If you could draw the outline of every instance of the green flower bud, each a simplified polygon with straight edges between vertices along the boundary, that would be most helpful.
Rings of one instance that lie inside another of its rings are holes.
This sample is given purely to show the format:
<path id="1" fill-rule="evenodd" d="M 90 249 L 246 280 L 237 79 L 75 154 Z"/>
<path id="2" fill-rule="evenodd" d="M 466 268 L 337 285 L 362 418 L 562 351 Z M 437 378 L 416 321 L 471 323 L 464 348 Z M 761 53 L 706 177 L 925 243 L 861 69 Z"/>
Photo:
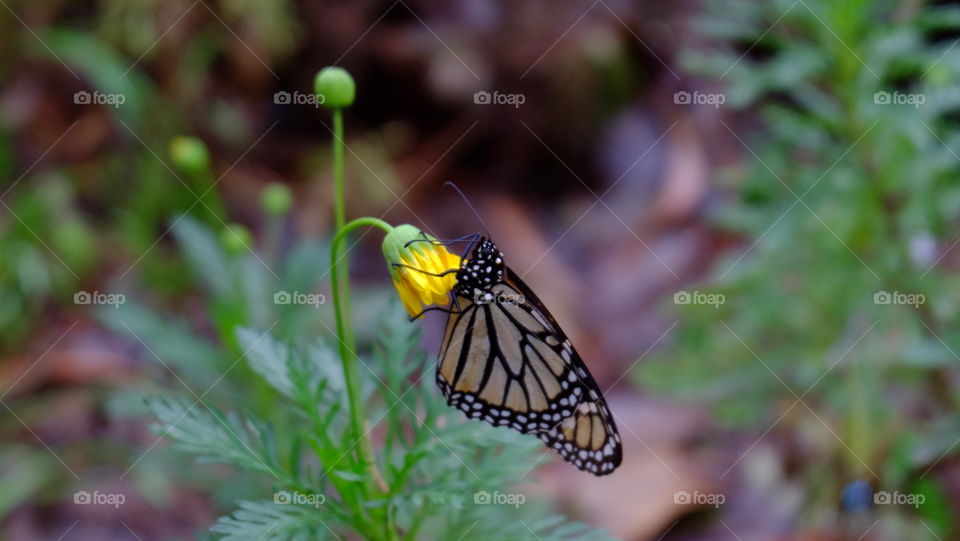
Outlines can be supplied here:
<path id="1" fill-rule="evenodd" d="M 249 230 L 241 224 L 232 223 L 226 226 L 221 233 L 221 242 L 228 252 L 235 254 L 251 249 L 253 242 L 253 237 Z"/>
<path id="2" fill-rule="evenodd" d="M 396 276 L 396 269 L 392 265 L 415 259 L 411 251 L 423 254 L 423 244 L 430 244 L 421 241 L 425 239 L 434 240 L 431 236 L 425 234 L 418 228 L 409 224 L 403 224 L 395 227 L 384 237 L 381 248 L 391 276 Z M 414 239 L 419 241 L 411 243 Z"/>
<path id="3" fill-rule="evenodd" d="M 288 211 L 292 205 L 293 197 L 291 190 L 285 184 L 279 183 L 269 183 L 263 192 L 261 200 L 263 207 L 267 213 L 274 215 L 282 215 Z"/>
<path id="4" fill-rule="evenodd" d="M 169 151 L 171 159 L 177 168 L 192 174 L 196 174 L 204 171 L 209 168 L 210 161 L 209 152 L 205 144 L 198 138 L 190 136 L 177 136 L 172 139 L 170 144 Z"/>
<path id="5" fill-rule="evenodd" d="M 330 108 L 339 108 L 346 107 L 352 104 L 355 98 L 355 83 L 348 71 L 338 67 L 326 67 L 319 72 L 315 79 L 315 92 L 323 105 Z"/>

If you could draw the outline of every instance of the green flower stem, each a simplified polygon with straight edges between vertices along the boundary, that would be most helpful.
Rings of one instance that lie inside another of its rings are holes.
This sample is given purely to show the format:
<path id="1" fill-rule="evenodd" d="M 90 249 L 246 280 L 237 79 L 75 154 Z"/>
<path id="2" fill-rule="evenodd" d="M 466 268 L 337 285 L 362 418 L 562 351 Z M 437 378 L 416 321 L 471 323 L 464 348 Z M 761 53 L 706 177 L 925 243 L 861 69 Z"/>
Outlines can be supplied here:
<path id="1" fill-rule="evenodd" d="M 343 279 L 348 276 L 348 266 L 345 254 L 341 256 L 343 242 L 348 233 L 359 227 L 378 227 L 388 233 L 393 229 L 389 224 L 377 218 L 366 217 L 353 220 L 338 229 L 331 244 L 331 261 L 332 294 L 335 314 L 339 348 L 348 398 L 354 443 L 360 450 L 361 456 L 367 463 L 376 480 L 380 480 L 376 471 L 370 441 L 364 434 L 364 405 L 360 393 L 356 354 L 356 343 L 351 321 L 351 311 L 348 279 Z"/>
<path id="2" fill-rule="evenodd" d="M 333 148 L 334 174 L 334 204 L 335 222 L 337 231 L 341 230 L 344 226 L 345 222 L 345 204 L 344 185 L 343 162 L 344 137 L 343 130 L 343 114 L 341 108 L 335 108 L 333 112 L 334 135 Z"/>
<path id="3" fill-rule="evenodd" d="M 345 341 L 347 337 L 344 333 L 345 328 L 352 334 L 352 325 L 343 326 L 340 297 L 341 293 L 338 281 L 338 268 L 342 263 L 342 275 L 348 274 L 345 254 L 341 250 L 342 239 L 340 235 L 344 232 L 345 224 L 345 201 L 343 155 L 344 144 L 343 133 L 343 113 L 340 107 L 333 109 L 334 138 L 332 142 L 333 148 L 334 180 L 334 211 L 336 236 L 331 246 L 331 256 L 334 304 L 337 315 L 337 329 L 341 350 L 341 359 L 347 364 L 347 356 L 343 350 Z M 343 295 L 346 311 L 346 321 L 349 321 L 349 294 L 348 285 L 343 285 L 347 293 Z M 351 335 L 349 342 L 349 347 L 354 348 L 354 342 Z"/>
<path id="4" fill-rule="evenodd" d="M 340 68 L 328 67 L 319 72 L 315 80 L 315 90 L 326 106 L 332 109 L 333 125 L 334 204 L 335 232 L 331 245 L 331 265 L 332 295 L 336 321 L 338 344 L 344 375 L 350 419 L 350 449 L 357 449 L 357 463 L 370 473 L 364 483 L 358 486 L 361 500 L 368 502 L 373 499 L 372 490 L 379 489 L 382 494 L 389 493 L 389 488 L 377 468 L 373 453 L 372 445 L 365 429 L 364 398 L 361 391 L 357 364 L 356 341 L 352 324 L 350 300 L 348 263 L 343 243 L 349 233 L 359 227 L 378 227 L 389 234 L 394 228 L 380 219 L 368 217 L 355 219 L 346 224 L 344 180 L 344 160 L 343 107 L 351 105 L 355 96 L 355 85 L 348 72 Z M 354 510 L 360 515 L 367 515 L 384 530 L 382 539 L 390 541 L 398 539 L 388 509 L 371 509 L 364 514 L 362 505 Z M 365 532 L 370 539 L 379 539 L 378 528 L 364 521 L 363 528 L 373 527 L 374 531 Z M 376 487 L 371 487 L 371 480 Z M 350 500 L 356 503 L 351 495 Z"/>

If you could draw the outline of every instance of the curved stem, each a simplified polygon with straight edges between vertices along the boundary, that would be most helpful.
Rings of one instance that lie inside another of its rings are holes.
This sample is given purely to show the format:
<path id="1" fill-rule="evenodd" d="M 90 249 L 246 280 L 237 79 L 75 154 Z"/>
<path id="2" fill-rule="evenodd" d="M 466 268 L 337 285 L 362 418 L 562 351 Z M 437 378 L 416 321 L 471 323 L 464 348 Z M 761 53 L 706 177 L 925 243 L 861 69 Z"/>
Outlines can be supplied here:
<path id="1" fill-rule="evenodd" d="M 332 291 L 339 350 L 342 364 L 350 418 L 350 450 L 357 449 L 357 463 L 369 472 L 373 483 L 385 494 L 389 489 L 378 469 L 375 461 L 371 442 L 367 435 L 364 409 L 365 405 L 357 365 L 356 342 L 352 324 L 349 287 L 349 273 L 347 257 L 343 247 L 343 242 L 348 234 L 356 228 L 366 226 L 378 227 L 388 233 L 393 229 L 388 223 L 375 218 L 358 218 L 346 224 L 344 181 L 344 160 L 343 111 L 336 107 L 333 111 L 333 132 L 334 200 L 335 234 L 331 244 L 331 269 Z M 385 528 L 385 539 L 394 539 L 396 535 L 389 523 L 389 517 L 377 511 L 374 523 L 381 522 Z M 369 500 L 371 496 L 369 483 L 365 482 L 360 488 L 361 498 Z"/>
<path id="2" fill-rule="evenodd" d="M 388 233 L 394 228 L 387 223 L 374 217 L 357 218 L 339 228 L 331 244 L 331 269 L 332 293 L 338 338 L 338 343 L 349 404 L 351 427 L 354 439 L 353 443 L 354 447 L 359 447 L 362 459 L 367 462 L 376 481 L 382 485 L 382 479 L 376 469 L 370 441 L 365 435 L 364 424 L 364 405 L 360 393 L 356 354 L 356 344 L 351 321 L 351 310 L 348 280 L 342 279 L 349 274 L 346 254 L 341 255 L 343 242 L 348 233 L 359 227 L 367 226 L 378 227 Z"/>

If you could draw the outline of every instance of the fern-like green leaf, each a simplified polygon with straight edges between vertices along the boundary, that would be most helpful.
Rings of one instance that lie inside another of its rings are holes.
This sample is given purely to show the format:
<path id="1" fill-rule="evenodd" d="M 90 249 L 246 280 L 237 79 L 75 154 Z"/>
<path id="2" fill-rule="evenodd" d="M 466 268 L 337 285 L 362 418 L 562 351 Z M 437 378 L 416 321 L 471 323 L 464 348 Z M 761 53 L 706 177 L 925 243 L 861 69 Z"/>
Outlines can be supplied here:
<path id="1" fill-rule="evenodd" d="M 209 461 L 233 464 L 244 469 L 266 473 L 280 477 L 273 432 L 270 426 L 248 417 L 242 418 L 234 414 L 225 415 L 201 402 L 184 398 L 156 397 L 147 400 L 148 405 L 159 421 L 157 428 L 161 434 L 174 440 L 181 449 L 195 454 Z"/>

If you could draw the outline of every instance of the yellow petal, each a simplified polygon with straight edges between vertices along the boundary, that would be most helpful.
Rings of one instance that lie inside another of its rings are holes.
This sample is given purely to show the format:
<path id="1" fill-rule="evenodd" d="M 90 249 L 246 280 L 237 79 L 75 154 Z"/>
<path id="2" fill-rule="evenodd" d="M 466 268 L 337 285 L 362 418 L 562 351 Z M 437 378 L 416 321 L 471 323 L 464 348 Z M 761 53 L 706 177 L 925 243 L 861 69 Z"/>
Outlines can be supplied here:
<path id="1" fill-rule="evenodd" d="M 415 293 L 421 304 L 425 306 L 433 304 L 434 294 L 430 286 L 434 278 L 431 277 L 412 269 L 408 272 L 407 277 L 415 277 L 420 280 L 415 287 L 411 287 L 412 291 Z"/>
<path id="2" fill-rule="evenodd" d="M 400 267 L 399 273 L 405 281 L 410 289 L 416 293 L 419 297 L 424 298 L 422 293 L 429 290 L 428 280 L 430 277 L 415 269 Z"/>
<path id="3" fill-rule="evenodd" d="M 412 318 L 421 312 L 419 300 L 410 290 L 402 280 L 394 280 L 394 284 L 397 290 L 402 303 L 405 309 Z"/>
<path id="4" fill-rule="evenodd" d="M 435 275 L 440 274 L 446 270 L 435 258 L 430 256 L 436 252 L 428 252 L 427 254 L 417 255 L 417 266 L 425 273 L 417 273 L 428 278 L 425 281 L 427 290 L 433 299 L 438 295 L 445 295 L 449 288 L 445 287 L 444 280 L 440 277 Z"/>
<path id="5" fill-rule="evenodd" d="M 433 299 L 433 304 L 442 305 L 447 305 L 450 301 L 448 290 L 446 292 L 435 295 Z"/>
<path id="6" fill-rule="evenodd" d="M 461 258 L 457 255 L 450 252 L 444 247 L 441 246 L 440 249 L 441 254 L 445 266 L 450 269 L 459 268 L 461 264 Z"/>
<path id="7" fill-rule="evenodd" d="M 444 267 L 449 270 L 458 269 L 461 267 L 461 257 L 451 253 L 444 249 L 442 254 Z M 456 273 L 453 272 L 443 278 L 448 289 L 452 288 L 456 279 Z"/>

